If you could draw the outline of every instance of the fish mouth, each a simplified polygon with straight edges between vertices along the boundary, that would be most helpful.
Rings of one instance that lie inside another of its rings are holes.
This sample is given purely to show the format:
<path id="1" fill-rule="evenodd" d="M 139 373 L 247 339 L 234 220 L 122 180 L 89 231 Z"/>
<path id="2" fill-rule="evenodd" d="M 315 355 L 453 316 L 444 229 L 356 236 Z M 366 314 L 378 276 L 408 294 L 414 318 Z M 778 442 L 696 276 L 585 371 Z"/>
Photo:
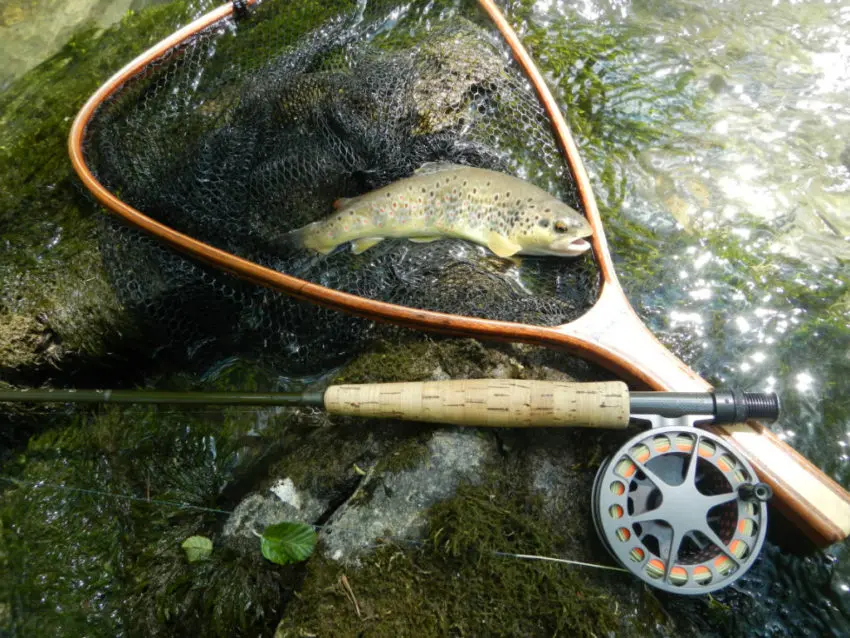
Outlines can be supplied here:
<path id="1" fill-rule="evenodd" d="M 591 243 L 584 238 L 576 238 L 571 240 L 564 240 L 553 242 L 545 252 L 550 255 L 563 256 L 569 257 L 581 255 L 591 248 Z"/>
<path id="2" fill-rule="evenodd" d="M 591 248 L 590 242 L 583 238 L 579 238 L 572 241 L 564 250 L 564 254 L 573 256 L 582 254 Z"/>

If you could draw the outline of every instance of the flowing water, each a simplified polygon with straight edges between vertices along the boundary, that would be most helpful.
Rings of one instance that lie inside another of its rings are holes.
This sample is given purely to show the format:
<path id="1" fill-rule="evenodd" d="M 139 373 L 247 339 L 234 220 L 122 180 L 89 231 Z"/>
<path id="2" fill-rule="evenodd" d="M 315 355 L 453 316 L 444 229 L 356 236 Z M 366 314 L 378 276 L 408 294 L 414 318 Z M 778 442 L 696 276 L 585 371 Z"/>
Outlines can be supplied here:
<path id="1" fill-rule="evenodd" d="M 513 17 L 567 111 L 581 107 L 591 114 L 575 127 L 576 138 L 593 179 L 623 283 L 638 312 L 669 347 L 714 384 L 756 391 L 779 391 L 785 411 L 775 431 L 850 490 L 850 293 L 847 266 L 850 250 L 850 2 L 757 0 L 539 0 L 510 7 Z M 836 560 L 796 560 L 772 547 L 741 588 L 752 601 L 738 630 L 753 635 L 843 633 L 850 625 L 850 558 L 844 544 L 828 553 Z M 144 2 L 62 4 L 67 13 L 58 13 L 50 3 L 13 1 L 0 6 L 3 47 L 13 62 L 0 75 L 0 86 L 48 56 L 81 17 L 96 17 L 105 25 L 131 5 L 138 10 Z M 571 47 L 587 53 L 577 57 L 563 52 Z"/>
<path id="2" fill-rule="evenodd" d="M 823 1 L 586 1 L 537 1 L 529 19 L 531 36 L 537 27 L 548 30 L 537 52 L 569 103 L 577 91 L 574 80 L 589 64 L 607 87 L 594 101 L 599 123 L 593 131 L 579 131 L 579 142 L 596 184 L 624 287 L 641 315 L 664 342 L 715 385 L 781 393 L 785 409 L 775 431 L 845 487 L 850 487 L 850 294 L 847 261 L 850 250 L 850 3 Z M 850 573 L 844 545 L 831 550 L 840 559 L 830 586 L 816 589 L 798 572 L 785 580 L 796 600 L 795 608 L 806 609 L 806 602 L 824 595 L 845 612 L 850 608 Z M 607 42 L 592 58 L 562 69 L 547 50 L 559 36 Z M 782 624 L 779 614 L 764 610 L 746 630 L 758 635 L 802 631 L 800 626 Z M 636 257 L 628 237 L 638 231 L 646 254 Z M 846 621 L 831 620 L 824 625 L 840 636 L 847 628 Z"/>

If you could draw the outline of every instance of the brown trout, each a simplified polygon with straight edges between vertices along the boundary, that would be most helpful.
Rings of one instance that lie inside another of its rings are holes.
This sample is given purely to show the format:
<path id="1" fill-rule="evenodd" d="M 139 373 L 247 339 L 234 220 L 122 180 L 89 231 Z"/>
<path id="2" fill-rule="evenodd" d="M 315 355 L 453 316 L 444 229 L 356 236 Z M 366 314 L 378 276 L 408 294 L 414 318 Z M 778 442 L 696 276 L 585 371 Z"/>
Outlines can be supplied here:
<path id="1" fill-rule="evenodd" d="M 545 191 L 525 181 L 499 172 L 453 164 L 441 163 L 425 165 L 410 177 L 354 198 L 339 200 L 333 215 L 292 232 L 305 247 L 326 255 L 345 242 L 352 242 L 352 250 L 359 254 L 387 238 L 405 238 L 415 242 L 427 242 L 445 238 L 459 238 L 485 246 L 498 256 L 530 255 L 575 256 L 585 252 L 591 245 L 584 239 L 592 234 L 591 226 L 582 215 Z"/>

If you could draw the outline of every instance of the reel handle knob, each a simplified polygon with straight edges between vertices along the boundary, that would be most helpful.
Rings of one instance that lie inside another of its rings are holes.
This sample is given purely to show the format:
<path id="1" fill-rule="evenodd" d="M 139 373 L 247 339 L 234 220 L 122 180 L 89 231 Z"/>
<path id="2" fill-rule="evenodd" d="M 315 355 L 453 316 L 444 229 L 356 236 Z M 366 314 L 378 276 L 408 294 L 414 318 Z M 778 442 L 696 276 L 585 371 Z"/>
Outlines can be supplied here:
<path id="1" fill-rule="evenodd" d="M 756 483 L 746 483 L 739 486 L 738 493 L 741 498 L 746 501 L 753 501 L 766 502 L 772 498 L 773 494 L 772 488 L 768 484 L 761 482 Z"/>

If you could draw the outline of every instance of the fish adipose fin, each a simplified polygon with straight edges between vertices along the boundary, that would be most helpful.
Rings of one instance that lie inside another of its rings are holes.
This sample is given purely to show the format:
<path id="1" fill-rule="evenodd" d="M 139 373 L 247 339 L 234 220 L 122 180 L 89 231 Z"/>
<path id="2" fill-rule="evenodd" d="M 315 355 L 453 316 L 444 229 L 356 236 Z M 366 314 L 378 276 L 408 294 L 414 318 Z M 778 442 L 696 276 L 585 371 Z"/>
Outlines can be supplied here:
<path id="1" fill-rule="evenodd" d="M 492 230 L 489 234 L 487 244 L 488 248 L 499 257 L 505 258 L 513 256 L 521 250 L 523 246 Z"/>
<path id="2" fill-rule="evenodd" d="M 443 238 L 439 236 L 421 236 L 419 237 L 412 237 L 408 238 L 410 242 L 417 243 L 429 243 Z"/>
<path id="3" fill-rule="evenodd" d="M 460 165 L 445 161 L 440 161 L 436 162 L 428 162 L 424 164 L 419 168 L 414 171 L 414 175 L 421 176 L 449 170 L 453 170 L 461 167 Z"/>
<path id="4" fill-rule="evenodd" d="M 361 254 L 385 239 L 382 237 L 368 237 L 354 240 L 351 243 L 353 254 Z"/>

